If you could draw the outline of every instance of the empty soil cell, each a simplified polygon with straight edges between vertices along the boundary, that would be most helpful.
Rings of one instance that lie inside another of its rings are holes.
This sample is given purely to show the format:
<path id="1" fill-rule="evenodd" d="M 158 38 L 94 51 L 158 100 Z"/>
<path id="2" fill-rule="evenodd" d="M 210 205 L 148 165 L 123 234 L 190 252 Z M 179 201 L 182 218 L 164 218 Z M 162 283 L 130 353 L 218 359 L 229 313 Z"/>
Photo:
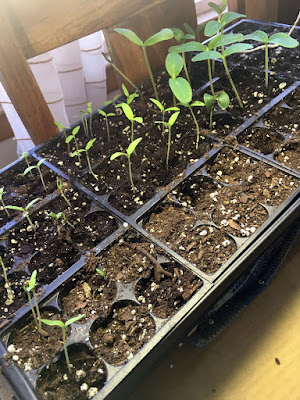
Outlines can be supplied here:
<path id="1" fill-rule="evenodd" d="M 32 273 L 34 269 L 38 269 L 38 276 L 37 281 L 41 284 L 48 284 L 77 261 L 84 252 L 94 247 L 118 228 L 118 222 L 109 213 L 94 205 L 88 198 L 71 188 L 67 193 L 71 205 L 71 209 L 60 195 L 30 216 L 35 228 L 35 232 L 26 219 L 25 219 L 4 235 L 1 239 L 5 245 L 5 251 L 4 256 L 12 253 L 14 261 L 12 268 L 17 270 L 22 269 Z M 63 212 L 71 226 L 61 218 L 56 222 L 51 216 L 51 212 Z"/>
<path id="2" fill-rule="evenodd" d="M 288 95 L 284 100 L 284 102 L 296 112 L 299 112 L 300 110 L 300 88 L 298 87 Z"/>
<path id="3" fill-rule="evenodd" d="M 135 303 L 119 302 L 114 305 L 111 315 L 107 318 L 103 320 L 99 319 L 94 322 L 91 328 L 90 339 L 97 355 L 104 358 L 107 362 L 113 365 L 122 365 L 132 358 L 137 351 L 143 347 L 155 333 L 155 323 L 149 312 L 147 307 L 139 305 Z"/>
<path id="4" fill-rule="evenodd" d="M 99 274 L 95 269 L 100 267 L 100 258 L 95 255 L 93 251 L 87 256 L 85 258 L 85 266 L 73 278 L 66 282 L 59 296 L 60 302 L 64 311 L 69 318 L 72 318 L 80 314 L 85 314 L 85 317 L 79 320 L 78 323 L 82 323 L 100 316 L 106 316 L 110 313 L 113 301 L 116 296 L 116 285 L 114 281 L 111 281 Z"/>
<path id="5" fill-rule="evenodd" d="M 62 329 L 58 326 L 49 326 L 45 324 L 42 324 L 42 332 L 41 334 L 36 326 L 31 314 L 19 328 L 15 327 L 9 339 L 9 342 L 7 359 L 15 362 L 20 367 L 27 371 L 37 368 L 51 361 L 62 347 Z M 41 318 L 51 320 L 62 320 L 61 315 L 56 311 L 46 310 L 41 312 Z M 69 327 L 66 334 L 69 335 Z"/>
<path id="6" fill-rule="evenodd" d="M 281 148 L 281 149 L 274 157 L 276 160 L 282 163 L 295 170 L 300 170 L 300 142 L 291 142 L 286 144 Z"/>
<path id="7" fill-rule="evenodd" d="M 69 356 L 72 367 L 71 374 L 69 374 L 63 352 L 58 360 L 49 364 L 43 368 L 38 377 L 37 382 L 37 387 L 39 395 L 43 400 L 55 400 L 59 399 L 68 400 L 86 400 L 90 399 L 96 395 L 104 385 L 107 378 L 107 373 L 104 364 L 87 346 L 81 344 L 77 344 L 68 347 Z"/>
<path id="8" fill-rule="evenodd" d="M 40 166 L 46 188 L 46 192 L 44 189 L 37 169 L 32 170 L 31 172 L 24 176 L 24 172 L 27 167 L 25 160 L 21 160 L 21 161 L 0 174 L 0 188 L 4 188 L 3 197 L 4 204 L 7 206 L 11 205 L 25 208 L 30 201 L 37 198 L 43 198 L 52 193 L 56 188 L 56 176 L 49 168 L 44 165 Z M 0 226 L 4 225 L 8 222 L 21 215 L 21 212 L 16 210 L 7 210 L 9 214 L 8 216 L 4 209 L 2 203 L 0 203 Z M 36 165 L 38 161 L 29 156 L 28 161 L 31 166 Z"/>
<path id="9" fill-rule="evenodd" d="M 263 154 L 269 154 L 273 153 L 278 150 L 284 141 L 284 137 L 281 133 L 272 132 L 270 129 L 257 127 L 259 128 L 252 128 L 245 131 L 240 134 L 237 139 L 240 144 L 257 151 Z"/>
<path id="10" fill-rule="evenodd" d="M 163 269 L 159 275 L 155 272 L 158 272 L 153 268 L 149 278 L 142 278 L 138 283 L 136 289 L 136 297 L 141 304 L 146 305 L 152 314 L 160 318 L 166 318 L 171 316 L 185 304 L 189 299 L 202 285 L 202 281 L 197 277 L 191 271 L 177 263 L 166 260 L 160 264 Z"/>
<path id="11" fill-rule="evenodd" d="M 284 107 L 275 107 L 269 112 L 264 115 L 262 120 L 264 125 L 274 131 L 280 132 L 286 135 L 289 134 L 294 134 L 295 132 L 299 132 L 299 111 L 294 111 L 293 109 L 289 109 Z"/>

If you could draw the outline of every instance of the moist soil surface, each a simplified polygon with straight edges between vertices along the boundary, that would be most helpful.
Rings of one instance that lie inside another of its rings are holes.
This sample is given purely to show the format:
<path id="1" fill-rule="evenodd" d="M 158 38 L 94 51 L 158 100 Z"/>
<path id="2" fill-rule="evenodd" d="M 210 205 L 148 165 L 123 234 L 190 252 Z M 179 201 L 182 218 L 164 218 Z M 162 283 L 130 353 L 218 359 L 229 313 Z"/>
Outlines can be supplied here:
<path id="1" fill-rule="evenodd" d="M 70 361 L 72 366 L 71 374 L 69 374 L 63 352 L 57 361 L 47 365 L 40 373 L 37 382 L 38 393 L 43 400 L 55 400 L 59 399 L 68 400 L 85 400 L 90 399 L 95 396 L 98 391 L 104 386 L 107 376 L 106 369 L 102 361 L 85 345 L 73 345 L 68 348 Z"/>

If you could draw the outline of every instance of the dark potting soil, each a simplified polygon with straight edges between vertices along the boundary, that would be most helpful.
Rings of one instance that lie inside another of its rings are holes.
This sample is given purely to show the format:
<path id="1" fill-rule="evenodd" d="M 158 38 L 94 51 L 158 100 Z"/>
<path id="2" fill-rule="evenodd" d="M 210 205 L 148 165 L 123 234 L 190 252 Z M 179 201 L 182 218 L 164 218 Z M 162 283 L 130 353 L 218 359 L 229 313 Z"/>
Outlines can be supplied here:
<path id="1" fill-rule="evenodd" d="M 99 390 L 103 387 L 107 378 L 107 373 L 103 362 L 86 346 L 77 344 L 68 347 L 70 362 L 72 366 L 71 374 L 69 374 L 63 352 L 57 361 L 51 363 L 44 367 L 38 377 L 37 384 L 38 392 L 43 400 L 85 400 L 90 399 L 96 395 Z"/>
<path id="2" fill-rule="evenodd" d="M 298 141 L 293 142 L 291 141 L 292 142 L 288 142 L 275 154 L 274 159 L 296 170 L 300 170 L 300 142 Z"/>
<path id="3" fill-rule="evenodd" d="M 114 305 L 111 315 L 105 319 L 99 319 L 94 322 L 91 331 L 90 338 L 96 353 L 99 357 L 103 357 L 107 362 L 113 365 L 122 365 L 132 358 L 137 351 L 155 334 L 155 323 L 149 312 L 147 307 L 131 302 L 119 302 Z"/>
<path id="4" fill-rule="evenodd" d="M 263 117 L 263 124 L 271 130 L 276 132 L 280 132 L 285 135 L 290 134 L 292 135 L 297 132 L 299 136 L 299 111 L 297 111 L 283 107 L 274 107 L 270 112 L 266 113 Z"/>
<path id="5" fill-rule="evenodd" d="M 285 138 L 282 134 L 275 132 L 267 128 L 257 127 L 253 127 L 255 128 L 250 128 L 240 134 L 237 139 L 239 143 L 247 147 L 257 151 L 263 154 L 269 154 L 273 153 L 280 148 L 283 143 Z"/>
<path id="6" fill-rule="evenodd" d="M 35 369 L 46 363 L 50 362 L 62 347 L 62 329 L 58 326 L 49 326 L 45 324 L 42 324 L 43 333 L 40 333 L 34 322 L 32 315 L 31 315 L 22 323 L 21 327 L 14 329 L 9 339 L 8 355 L 7 358 L 12 360 L 20 367 L 27 371 Z M 51 320 L 62 320 L 61 315 L 50 310 L 41 311 L 41 318 Z M 69 329 L 68 327 L 67 337 L 69 333 Z"/>
<path id="7" fill-rule="evenodd" d="M 56 189 L 56 176 L 49 168 L 43 165 L 41 166 L 41 170 L 47 191 L 45 192 L 37 169 L 32 170 L 32 174 L 28 173 L 24 177 L 23 173 L 27 167 L 25 160 L 22 160 L 12 167 L 3 172 L 0 176 L 0 188 L 4 187 L 3 200 L 6 206 L 11 205 L 25 208 L 28 203 L 34 199 L 39 198 L 44 198 Z M 7 210 L 9 215 L 4 211 L 2 204 L 0 204 L 0 226 L 4 225 L 8 222 L 22 215 L 21 211 Z M 36 165 L 38 161 L 29 156 L 28 161 L 30 165 Z"/>

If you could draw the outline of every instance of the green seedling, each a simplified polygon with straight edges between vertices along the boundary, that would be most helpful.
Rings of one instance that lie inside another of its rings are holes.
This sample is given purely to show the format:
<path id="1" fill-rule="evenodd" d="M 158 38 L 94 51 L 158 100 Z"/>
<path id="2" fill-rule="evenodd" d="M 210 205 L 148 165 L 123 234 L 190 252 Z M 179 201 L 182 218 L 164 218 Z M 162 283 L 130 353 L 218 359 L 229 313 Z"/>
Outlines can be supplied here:
<path id="1" fill-rule="evenodd" d="M 206 107 L 210 114 L 209 127 L 210 130 L 212 130 L 212 126 L 213 108 L 215 101 L 222 109 L 226 109 L 229 105 L 230 101 L 228 94 L 224 91 L 219 92 L 215 93 L 215 95 L 211 95 L 207 93 L 204 94 L 204 103 Z"/>
<path id="2" fill-rule="evenodd" d="M 169 40 L 173 38 L 173 34 L 172 30 L 167 28 L 163 29 L 157 33 L 150 37 L 144 42 L 132 31 L 128 29 L 120 28 L 116 28 L 113 30 L 124 36 L 132 42 L 136 44 L 142 48 L 143 53 L 145 61 L 154 92 L 156 100 L 160 101 L 159 100 L 157 89 L 153 76 L 151 68 L 147 54 L 146 49 L 148 47 L 163 41 Z"/>
<path id="3" fill-rule="evenodd" d="M 166 58 L 165 63 L 166 69 L 172 79 L 175 80 L 179 77 L 178 76 L 182 70 L 183 66 L 183 59 L 179 54 L 175 53 L 169 53 Z M 176 106 L 176 102 L 174 92 L 173 94 L 173 100 L 174 106 Z"/>
<path id="4" fill-rule="evenodd" d="M 58 326 L 62 329 L 63 335 L 63 342 L 65 357 L 69 374 L 71 374 L 71 364 L 70 364 L 68 352 L 66 342 L 66 327 L 73 323 L 86 316 L 84 315 L 86 314 L 81 314 L 68 320 L 64 323 L 64 322 L 57 320 L 52 320 L 42 319 L 41 321 L 45 324 L 49 326 Z"/>
<path id="5" fill-rule="evenodd" d="M 104 279 L 106 279 L 106 275 L 104 271 L 102 269 L 98 268 L 96 268 L 96 272 L 100 274 Z"/>
<path id="6" fill-rule="evenodd" d="M 60 180 L 57 176 L 57 187 L 61 195 L 67 203 L 69 207 L 71 207 L 71 203 L 69 201 L 66 197 L 63 191 L 63 185 L 61 179 Z"/>
<path id="7" fill-rule="evenodd" d="M 69 143 L 74 139 L 76 151 L 80 150 L 79 149 L 78 146 L 78 142 L 76 136 L 77 135 L 80 128 L 80 126 L 76 126 L 72 131 L 72 133 L 67 137 L 66 142 L 67 143 Z M 81 157 L 79 153 L 78 155 L 78 159 L 80 167 L 81 167 Z"/>
<path id="8" fill-rule="evenodd" d="M 162 121 L 164 124 L 165 120 L 165 114 L 166 112 L 175 111 L 179 111 L 179 108 L 175 106 L 167 108 L 164 108 L 164 107 L 161 102 L 157 101 L 156 99 L 150 98 L 150 99 L 159 109 L 162 113 Z"/>
<path id="9" fill-rule="evenodd" d="M 116 114 L 114 113 L 107 113 L 104 111 L 100 109 L 98 109 L 98 113 L 104 117 L 105 118 L 107 133 L 108 140 L 110 140 L 110 134 L 109 129 L 108 118 L 111 117 L 116 116 Z"/>
<path id="10" fill-rule="evenodd" d="M 72 129 L 69 127 L 65 127 L 64 125 L 57 121 L 54 121 L 56 125 L 63 133 L 64 139 L 65 139 L 65 143 L 67 143 L 68 149 L 68 153 L 70 153 L 70 148 L 69 143 L 66 142 L 67 137 L 66 130 Z"/>
<path id="11" fill-rule="evenodd" d="M 128 90 L 124 84 L 122 84 L 122 89 L 126 97 L 126 102 L 129 106 L 133 100 L 138 97 L 140 96 L 136 93 L 135 92 L 130 94 Z M 115 106 L 117 107 L 120 105 Z"/>
<path id="12" fill-rule="evenodd" d="M 169 85 L 172 91 L 175 96 L 179 101 L 179 105 L 186 107 L 189 109 L 196 126 L 197 139 L 196 142 L 196 148 L 197 150 L 199 145 L 200 131 L 199 125 L 195 115 L 192 108 L 195 107 L 200 107 L 204 106 L 204 103 L 200 101 L 196 101 L 192 102 L 192 89 L 188 82 L 185 78 L 179 77 L 175 79 L 171 78 L 169 80 Z"/>
<path id="13" fill-rule="evenodd" d="M 110 59 L 106 53 L 102 52 L 102 54 L 105 59 L 108 63 L 112 65 L 112 67 L 128 82 L 142 97 L 142 93 L 141 92 L 133 82 L 117 67 L 113 62 L 111 58 Z M 119 96 L 120 95 L 116 96 L 119 97 Z"/>
<path id="14" fill-rule="evenodd" d="M 175 123 L 180 112 L 179 110 L 171 115 L 168 121 L 169 122 L 161 121 L 155 121 L 155 123 L 158 123 L 163 124 L 163 125 L 168 127 L 168 143 L 167 152 L 166 163 L 166 167 L 168 170 L 169 164 L 169 159 L 171 143 L 171 129 L 174 124 Z"/>
<path id="15" fill-rule="evenodd" d="M 41 159 L 35 166 L 30 166 L 26 168 L 23 174 L 25 176 L 28 172 L 32 172 L 33 169 L 37 169 L 43 186 L 44 190 L 47 191 L 43 177 L 40 166 L 44 163 L 45 159 Z"/>
<path id="16" fill-rule="evenodd" d="M 28 159 L 28 155 L 29 156 L 28 152 L 23 152 L 21 158 L 22 159 L 24 159 L 27 165 L 27 167 L 31 167 L 30 166 Z M 30 171 L 30 175 L 31 177 L 33 176 L 32 171 Z"/>
<path id="17" fill-rule="evenodd" d="M 51 212 L 50 215 L 55 221 L 56 227 L 57 227 L 58 235 L 60 235 L 61 231 L 60 232 L 59 219 L 62 218 L 63 218 L 64 222 L 65 222 L 71 227 L 74 229 L 75 229 L 74 225 L 71 224 L 68 220 L 64 212 L 60 212 L 56 214 L 57 213 Z"/>
<path id="18" fill-rule="evenodd" d="M 96 139 L 96 138 L 92 139 L 86 144 L 86 145 L 84 149 L 81 149 L 77 150 L 71 154 L 71 157 L 73 157 L 77 155 L 79 157 L 81 152 L 82 153 L 84 152 L 86 155 L 89 171 L 94 177 L 97 181 L 98 180 L 98 176 L 94 173 L 92 169 L 90 160 L 88 152 L 94 143 Z"/>
<path id="19" fill-rule="evenodd" d="M 5 206 L 6 209 L 10 209 L 14 210 L 21 211 L 23 214 L 27 219 L 29 223 L 29 224 L 34 231 L 35 232 L 36 232 L 36 228 L 31 219 L 29 216 L 29 209 L 38 201 L 42 200 L 41 198 L 37 198 L 33 200 L 24 208 L 16 206 L 12 206 L 12 205 Z"/>
<path id="20" fill-rule="evenodd" d="M 84 133 L 87 139 L 89 137 L 89 133 L 88 126 L 87 118 L 88 112 L 85 110 L 80 110 L 81 116 L 82 125 L 84 130 Z"/>
<path id="21" fill-rule="evenodd" d="M 131 108 L 127 103 L 121 103 L 121 106 L 123 111 L 125 115 L 131 123 L 131 142 L 133 142 L 134 136 L 134 129 L 133 131 L 134 122 L 139 122 L 137 123 L 143 124 L 143 118 L 141 117 L 135 117 Z"/>
<path id="22" fill-rule="evenodd" d="M 254 40 L 264 44 L 265 50 L 265 85 L 268 89 L 269 79 L 269 44 L 277 45 L 288 48 L 294 48 L 298 46 L 299 42 L 295 39 L 288 35 L 289 34 L 279 32 L 274 34 L 269 37 L 265 32 L 259 30 L 251 34 L 246 35 L 246 39 Z"/>
<path id="23" fill-rule="evenodd" d="M 131 162 L 130 158 L 133 152 L 135 152 L 135 149 L 142 139 L 143 138 L 137 138 L 130 144 L 125 152 L 117 152 L 111 155 L 110 159 L 111 161 L 121 156 L 125 156 L 128 160 L 129 176 L 132 189 L 133 192 L 137 191 L 136 190 L 133 181 L 132 175 Z"/>
<path id="24" fill-rule="evenodd" d="M 92 106 L 92 102 L 88 102 L 90 103 L 87 103 L 87 112 L 89 115 L 89 126 L 90 136 L 93 137 L 92 126 L 92 111 L 93 113 Z"/>
<path id="25" fill-rule="evenodd" d="M 4 265 L 2 257 L 0 255 L 0 263 L 2 267 L 4 276 L 5 284 L 4 286 L 7 291 L 7 298 L 5 302 L 6 305 L 9 306 L 14 303 L 14 298 L 15 298 L 13 290 L 12 291 L 11 286 L 7 276 L 7 271 Z"/>
<path id="26" fill-rule="evenodd" d="M 35 290 L 36 284 L 37 271 L 35 270 L 34 270 L 31 276 L 29 281 L 25 282 L 24 286 L 23 287 L 28 296 L 28 298 L 30 305 L 35 324 L 40 333 L 45 333 L 42 329 L 41 320 L 42 322 L 38 303 Z M 33 304 L 31 294 L 32 293 L 35 305 L 35 307 Z"/>
<path id="27" fill-rule="evenodd" d="M 2 206 L 5 211 L 8 217 L 9 216 L 10 216 L 9 212 L 6 207 L 3 199 L 4 187 L 0 188 L 0 199 Z"/>

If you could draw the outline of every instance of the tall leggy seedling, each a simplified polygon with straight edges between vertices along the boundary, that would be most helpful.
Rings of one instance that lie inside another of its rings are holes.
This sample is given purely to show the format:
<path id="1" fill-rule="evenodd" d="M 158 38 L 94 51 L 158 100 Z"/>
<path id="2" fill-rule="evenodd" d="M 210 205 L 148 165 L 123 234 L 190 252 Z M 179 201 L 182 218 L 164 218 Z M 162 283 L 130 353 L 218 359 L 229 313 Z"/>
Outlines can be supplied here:
<path id="1" fill-rule="evenodd" d="M 160 101 L 159 100 L 157 89 L 149 61 L 146 50 L 146 48 L 153 45 L 163 41 L 169 40 L 173 38 L 173 33 L 171 29 L 165 28 L 159 32 L 150 37 L 144 42 L 132 31 L 128 29 L 120 28 L 116 28 L 113 30 L 124 36 L 128 39 L 142 48 L 143 53 L 145 61 L 154 92 L 156 100 Z"/>
<path id="2" fill-rule="evenodd" d="M 142 139 L 143 138 L 137 138 L 129 145 L 126 151 L 127 152 L 117 152 L 111 155 L 110 160 L 113 160 L 121 156 L 125 156 L 127 159 L 128 160 L 129 176 L 132 189 L 133 192 L 137 191 L 134 185 L 132 175 L 131 162 L 130 158 L 135 149 Z"/>
<path id="3" fill-rule="evenodd" d="M 23 288 L 27 294 L 35 324 L 40 333 L 43 333 L 41 322 L 41 317 L 38 303 L 35 290 L 36 282 L 37 272 L 38 271 L 34 270 L 30 278 L 30 280 L 25 283 Z M 32 293 L 35 304 L 35 307 L 33 304 L 31 294 Z"/>
<path id="4" fill-rule="evenodd" d="M 13 290 L 12 291 L 11 286 L 7 276 L 7 272 L 1 256 L 0 257 L 0 264 L 1 264 L 4 276 L 5 284 L 4 286 L 7 292 L 7 298 L 5 302 L 6 305 L 8 306 L 14 303 L 14 298 L 15 298 Z"/>
<path id="5" fill-rule="evenodd" d="M 72 129 L 69 127 L 65 127 L 64 125 L 57 121 L 54 121 L 56 125 L 63 133 L 64 139 L 65 139 L 65 143 L 67 143 L 68 149 L 68 153 L 70 153 L 70 147 L 69 143 L 66 142 L 67 137 L 66 130 Z"/>
<path id="6" fill-rule="evenodd" d="M 63 191 L 63 185 L 61 179 L 60 180 L 57 176 L 57 187 L 61 195 L 64 199 L 70 208 L 71 206 L 71 205 L 69 201 L 66 197 Z"/>
<path id="7" fill-rule="evenodd" d="M 123 111 L 125 115 L 131 123 L 131 142 L 133 142 L 134 136 L 134 132 L 133 125 L 134 127 L 134 122 L 139 122 L 137 123 L 143 124 L 143 118 L 141 117 L 135 117 L 130 106 L 126 103 L 122 103 L 121 106 Z"/>
<path id="8" fill-rule="evenodd" d="M 76 136 L 77 135 L 80 128 L 80 126 L 76 126 L 72 131 L 72 133 L 67 137 L 66 142 L 66 143 L 70 143 L 73 139 L 75 143 L 76 152 L 77 151 L 79 150 L 78 146 L 78 142 Z M 81 165 L 81 158 L 79 153 L 78 155 L 78 159 L 80 167 Z"/>
<path id="9" fill-rule="evenodd" d="M 29 156 L 28 152 L 23 152 L 21 158 L 22 159 L 24 159 L 26 163 L 27 167 L 31 167 L 30 166 L 28 159 L 28 155 Z M 33 176 L 32 171 L 30 171 L 30 175 L 31 177 Z"/>
<path id="10" fill-rule="evenodd" d="M 116 116 L 116 114 L 114 113 L 107 113 L 104 111 L 100 109 L 98 109 L 98 113 L 104 117 L 105 118 L 107 133 L 108 142 L 110 139 L 110 134 L 109 129 L 108 118 L 111 117 Z"/>
<path id="11" fill-rule="evenodd" d="M 43 187 L 45 191 L 47 190 L 45 184 L 41 170 L 40 166 L 44 163 L 45 159 L 41 159 L 35 166 L 30 166 L 26 168 L 23 174 L 24 176 L 28 173 L 32 172 L 32 170 L 37 169 L 42 183 Z"/>
<path id="12" fill-rule="evenodd" d="M 179 111 L 172 114 L 169 119 L 168 122 L 162 121 L 155 121 L 155 123 L 160 123 L 168 127 L 168 144 L 166 162 L 166 167 L 168 170 L 169 164 L 169 159 L 171 143 L 171 129 L 174 124 L 175 123 L 180 112 Z"/>
<path id="13" fill-rule="evenodd" d="M 175 111 L 179 111 L 179 108 L 176 106 L 171 107 L 167 108 L 164 108 L 163 104 L 155 99 L 151 98 L 150 99 L 159 109 L 162 113 L 162 121 L 164 124 L 165 120 L 165 114 L 166 112 Z"/>
<path id="14" fill-rule="evenodd" d="M 11 216 L 10 215 L 7 209 L 3 200 L 4 187 L 3 187 L 1 188 L 0 189 L 0 201 L 2 205 L 2 206 L 5 211 L 7 215 L 7 216 Z"/>
<path id="15" fill-rule="evenodd" d="M 20 211 L 23 213 L 23 214 L 27 219 L 29 223 L 29 224 L 34 231 L 36 231 L 35 225 L 33 223 L 30 217 L 29 216 L 29 211 L 30 207 L 32 207 L 36 202 L 41 200 L 41 198 L 37 198 L 33 200 L 24 208 L 16 206 L 9 205 L 4 208 Z"/>
<path id="16" fill-rule="evenodd" d="M 87 143 L 85 148 L 77 150 L 71 154 L 71 157 L 78 156 L 80 156 L 80 153 L 84 152 L 86 155 L 89 171 L 94 177 L 97 181 L 98 180 L 98 176 L 94 173 L 92 169 L 90 160 L 88 152 L 94 143 L 96 139 L 95 137 L 94 139 L 92 139 Z"/>
<path id="17" fill-rule="evenodd" d="M 42 319 L 41 321 L 45 324 L 49 326 L 58 326 L 62 329 L 63 335 L 63 344 L 65 356 L 66 361 L 69 374 L 71 374 L 71 365 L 69 359 L 68 351 L 66 343 L 66 328 L 71 324 L 77 321 L 85 316 L 85 314 L 81 314 L 66 321 L 65 323 L 61 321 L 57 320 L 52 320 Z"/>
<path id="18" fill-rule="evenodd" d="M 204 103 L 210 114 L 209 123 L 209 129 L 212 130 L 212 121 L 214 104 L 216 101 L 222 109 L 226 109 L 229 105 L 230 101 L 229 97 L 227 93 L 223 91 L 220 92 L 214 94 L 216 95 L 211 95 L 207 93 L 204 94 Z"/>

